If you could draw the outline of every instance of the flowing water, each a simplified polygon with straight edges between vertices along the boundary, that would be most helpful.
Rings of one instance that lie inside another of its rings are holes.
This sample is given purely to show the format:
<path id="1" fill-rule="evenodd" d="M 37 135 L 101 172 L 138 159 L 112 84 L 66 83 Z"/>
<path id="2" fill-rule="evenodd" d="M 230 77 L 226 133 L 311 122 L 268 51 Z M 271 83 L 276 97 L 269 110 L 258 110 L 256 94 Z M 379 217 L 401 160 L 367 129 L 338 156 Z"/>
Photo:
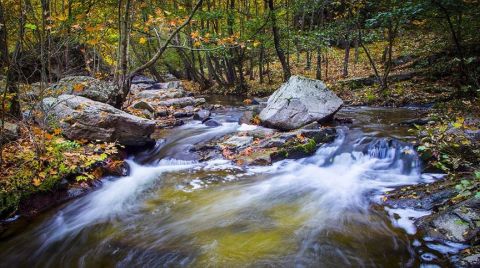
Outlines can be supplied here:
<path id="1" fill-rule="evenodd" d="M 397 186 L 408 185 L 431 180 L 431 176 L 422 175 L 419 160 L 412 146 L 404 142 L 409 140 L 407 128 L 395 124 L 403 120 L 417 117 L 416 109 L 391 109 L 349 108 L 341 111 L 340 116 L 354 117 L 354 124 L 348 127 L 338 127 L 338 137 L 333 143 L 322 146 L 313 156 L 298 160 L 286 160 L 267 166 L 238 167 L 228 161 L 219 159 L 199 163 L 188 149 L 197 143 L 239 131 L 240 126 L 236 122 L 241 112 L 236 107 L 214 116 L 223 125 L 216 128 L 209 128 L 197 122 L 191 122 L 177 129 L 163 133 L 155 148 L 133 155 L 129 161 L 131 172 L 129 176 L 117 178 L 105 178 L 98 190 L 44 214 L 30 223 L 19 221 L 8 233 L 4 234 L 0 243 L 0 266 L 59 267 L 161 267 L 265 267 L 341 267 L 345 266 L 380 267 L 400 267 L 439 264 L 446 264 L 446 254 L 454 252 L 457 245 L 440 245 L 416 234 L 411 218 L 428 214 L 429 212 L 383 208 L 378 204 L 383 192 Z"/>

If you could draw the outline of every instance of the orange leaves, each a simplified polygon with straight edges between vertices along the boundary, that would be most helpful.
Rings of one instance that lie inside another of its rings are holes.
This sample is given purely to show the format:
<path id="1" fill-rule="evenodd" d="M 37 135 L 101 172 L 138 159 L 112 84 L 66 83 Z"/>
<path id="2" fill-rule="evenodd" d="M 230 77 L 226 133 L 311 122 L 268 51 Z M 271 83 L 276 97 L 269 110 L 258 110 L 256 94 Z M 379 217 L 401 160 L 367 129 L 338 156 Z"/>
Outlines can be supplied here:
<path id="1" fill-rule="evenodd" d="M 304 142 L 306 138 L 300 133 L 299 132 L 296 136 L 296 137 L 300 142 Z"/>
<path id="2" fill-rule="evenodd" d="M 191 38 L 194 39 L 198 39 L 199 37 L 199 32 L 197 31 L 195 31 L 191 33 Z"/>
<path id="3" fill-rule="evenodd" d="M 234 158 L 233 152 L 229 149 L 227 148 L 223 148 L 222 153 L 222 154 L 225 158 L 229 160 L 233 160 Z"/>
<path id="4" fill-rule="evenodd" d="M 251 147 L 247 147 L 247 148 L 243 150 L 240 154 L 246 156 L 250 156 L 254 151 L 255 150 Z"/>
<path id="5" fill-rule="evenodd" d="M 251 123 L 256 125 L 260 125 L 261 123 L 261 121 L 258 115 L 256 115 L 251 119 Z"/>
<path id="6" fill-rule="evenodd" d="M 54 139 L 53 138 L 53 135 L 49 134 L 50 133 L 45 133 L 44 135 L 45 139 L 50 140 Z"/>
<path id="7" fill-rule="evenodd" d="M 243 100 L 243 102 L 245 105 L 249 105 L 253 103 L 253 100 L 251 99 L 247 99 Z"/>

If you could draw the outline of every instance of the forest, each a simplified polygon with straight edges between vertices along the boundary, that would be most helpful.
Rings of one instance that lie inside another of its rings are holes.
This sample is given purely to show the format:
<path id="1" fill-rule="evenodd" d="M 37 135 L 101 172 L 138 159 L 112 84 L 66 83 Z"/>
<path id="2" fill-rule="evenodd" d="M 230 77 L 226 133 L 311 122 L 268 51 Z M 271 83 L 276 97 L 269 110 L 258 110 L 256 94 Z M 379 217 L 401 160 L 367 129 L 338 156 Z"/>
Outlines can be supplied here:
<path id="1" fill-rule="evenodd" d="M 125 0 L 0 0 L 0 257 L 3 266 L 75 266 L 84 267 L 139 266 L 236 267 L 283 266 L 476 267 L 480 261 L 480 1 L 474 0 Z"/>

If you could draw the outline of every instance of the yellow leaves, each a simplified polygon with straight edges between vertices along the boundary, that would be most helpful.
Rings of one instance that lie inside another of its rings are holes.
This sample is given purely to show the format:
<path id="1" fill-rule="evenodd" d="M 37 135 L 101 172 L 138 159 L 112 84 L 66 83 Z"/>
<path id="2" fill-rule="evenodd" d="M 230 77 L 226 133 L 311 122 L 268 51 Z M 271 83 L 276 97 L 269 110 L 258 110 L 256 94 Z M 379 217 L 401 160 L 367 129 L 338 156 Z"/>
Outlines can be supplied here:
<path id="1" fill-rule="evenodd" d="M 201 42 L 199 41 L 195 41 L 197 42 L 194 42 L 193 46 L 194 44 L 194 47 L 200 47 L 201 46 Z"/>
<path id="2" fill-rule="evenodd" d="M 257 40 L 256 39 L 253 43 L 253 47 L 255 47 L 255 48 L 261 45 L 261 42 Z"/>
<path id="3" fill-rule="evenodd" d="M 60 135 L 62 132 L 63 131 L 59 128 L 55 128 L 53 131 L 54 135 Z"/>
<path id="4" fill-rule="evenodd" d="M 64 14 L 60 14 L 54 17 L 54 19 L 58 21 L 63 22 L 67 20 L 67 16 Z"/>
<path id="5" fill-rule="evenodd" d="M 413 20 L 412 23 L 413 25 L 420 26 L 425 24 L 426 22 L 426 20 Z"/>
<path id="6" fill-rule="evenodd" d="M 38 178 L 34 178 L 32 182 L 34 186 L 39 187 L 41 184 L 41 180 Z"/>
<path id="7" fill-rule="evenodd" d="M 463 126 L 464 122 L 464 118 L 462 117 L 457 117 L 455 122 L 453 123 L 453 127 L 457 128 L 461 128 Z"/>
<path id="8" fill-rule="evenodd" d="M 142 37 L 139 39 L 139 43 L 141 44 L 145 44 L 147 41 L 148 40 L 144 37 Z"/>
<path id="9" fill-rule="evenodd" d="M 84 90 L 85 86 L 84 84 L 80 83 L 76 84 L 73 87 L 73 91 L 76 92 L 80 92 Z"/>
<path id="10" fill-rule="evenodd" d="M 199 37 L 199 32 L 197 31 L 191 33 L 191 38 L 194 39 L 198 39 Z"/>

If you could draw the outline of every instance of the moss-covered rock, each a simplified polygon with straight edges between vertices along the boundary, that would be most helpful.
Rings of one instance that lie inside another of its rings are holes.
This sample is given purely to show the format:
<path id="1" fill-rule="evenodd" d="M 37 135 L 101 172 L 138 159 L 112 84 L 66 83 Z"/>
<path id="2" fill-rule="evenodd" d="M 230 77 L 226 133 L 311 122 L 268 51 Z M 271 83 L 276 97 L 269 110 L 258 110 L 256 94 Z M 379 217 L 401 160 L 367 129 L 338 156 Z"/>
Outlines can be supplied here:
<path id="1" fill-rule="evenodd" d="M 278 161 L 284 159 L 297 159 L 309 156 L 314 154 L 317 148 L 317 144 L 315 140 L 308 138 L 304 141 L 295 140 L 288 143 L 281 149 L 271 154 L 272 161 Z"/>

